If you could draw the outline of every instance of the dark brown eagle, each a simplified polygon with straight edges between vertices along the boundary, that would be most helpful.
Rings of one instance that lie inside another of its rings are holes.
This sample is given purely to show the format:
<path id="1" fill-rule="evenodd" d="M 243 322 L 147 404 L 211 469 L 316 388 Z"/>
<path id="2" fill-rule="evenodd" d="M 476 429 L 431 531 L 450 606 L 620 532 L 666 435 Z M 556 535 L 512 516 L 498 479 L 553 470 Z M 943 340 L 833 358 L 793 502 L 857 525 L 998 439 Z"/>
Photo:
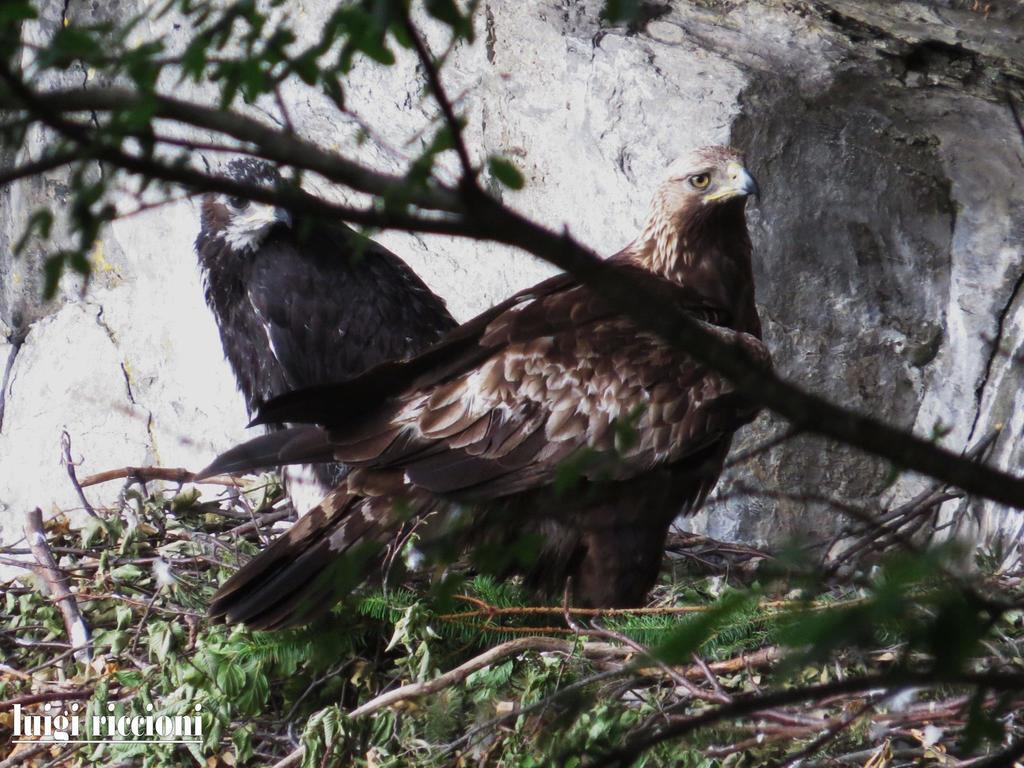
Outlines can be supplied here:
<path id="1" fill-rule="evenodd" d="M 409 361 L 385 364 L 344 384 L 294 392 L 265 404 L 257 421 L 317 424 L 258 438 L 223 454 L 205 472 L 239 471 L 291 461 L 342 460 L 354 470 L 318 507 L 225 583 L 214 598 L 210 615 L 259 628 L 278 628 L 304 622 L 330 607 L 352 584 L 353 561 L 385 560 L 380 548 L 399 540 L 411 525 L 424 525 L 421 543 L 488 553 L 476 563 L 497 571 L 522 573 L 527 584 L 557 595 L 570 579 L 575 604 L 624 608 L 640 604 L 656 580 L 668 528 L 677 514 L 695 511 L 716 483 L 735 431 L 757 413 L 722 376 L 649 332 L 565 273 L 525 290 L 449 333 L 441 342 Z M 757 188 L 736 150 L 715 146 L 695 151 L 671 166 L 640 237 L 612 258 L 623 270 L 633 270 L 725 340 L 738 345 L 759 365 L 770 365 L 755 305 L 745 201 Z M 534 543 L 524 556 L 522 540 Z"/>
<path id="2" fill-rule="evenodd" d="M 344 381 L 386 360 L 406 358 L 424 349 L 457 325 L 443 304 L 402 260 L 379 244 L 361 236 L 342 223 L 296 220 L 285 210 L 239 198 L 210 194 L 202 202 L 201 228 L 195 246 L 205 281 L 205 295 L 216 321 L 225 353 L 251 416 L 268 400 L 296 389 Z M 286 488 L 300 512 L 311 507 L 340 482 L 343 472 L 339 465 L 320 463 L 306 471 L 289 467 L 284 474 Z M 236 181 L 272 188 L 282 183 L 279 172 L 267 162 L 247 157 L 230 160 L 226 170 Z"/>

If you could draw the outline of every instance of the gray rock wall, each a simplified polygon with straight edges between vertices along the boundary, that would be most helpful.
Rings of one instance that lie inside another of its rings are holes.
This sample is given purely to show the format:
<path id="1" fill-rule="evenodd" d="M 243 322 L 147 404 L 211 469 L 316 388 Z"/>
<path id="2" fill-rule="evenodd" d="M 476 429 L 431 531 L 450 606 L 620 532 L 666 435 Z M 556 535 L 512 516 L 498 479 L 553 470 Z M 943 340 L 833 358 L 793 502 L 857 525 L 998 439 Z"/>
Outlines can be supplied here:
<path id="1" fill-rule="evenodd" d="M 986 17 L 963 2 L 679 2 L 657 6 L 656 18 L 641 33 L 602 24 L 598 2 L 488 0 L 481 7 L 477 45 L 456 50 L 444 77 L 470 118 L 469 142 L 480 158 L 493 152 L 514 158 L 527 176 L 527 189 L 507 198 L 524 212 L 610 254 L 630 240 L 642 221 L 652 188 L 668 160 L 690 145 L 731 141 L 744 148 L 765 195 L 751 214 L 760 305 L 779 371 L 807 387 L 927 435 L 939 427 L 946 445 L 962 447 L 1002 424 L 993 459 L 1005 468 L 1019 469 L 1022 424 L 1020 351 L 1024 321 L 1024 145 L 1004 93 L 1020 93 L 1024 12 L 1002 3 Z M 68 178 L 57 172 L 0 190 L 0 331 L 0 364 L 17 345 L 5 389 L 6 409 L 0 431 L 0 540 L 17 538 L 22 511 L 37 504 L 50 511 L 78 506 L 60 464 L 60 430 L 71 433 L 80 474 L 145 463 L 196 468 L 243 434 L 244 414 L 204 304 L 191 243 L 198 225 L 195 204 L 187 201 L 116 222 L 94 250 L 95 279 L 83 297 L 70 279 L 56 302 L 38 301 L 39 251 L 14 260 L 10 248 L 30 212 L 39 204 L 61 205 Z M 294 87 L 284 93 L 293 121 L 306 136 L 390 170 L 418 152 L 421 128 L 435 113 L 422 98 L 414 62 L 403 54 L 391 70 L 360 64 L 347 90 L 348 106 L 377 128 L 371 142 L 356 146 L 357 123 L 324 99 Z M 381 239 L 410 262 L 463 319 L 550 273 L 550 267 L 504 248 L 448 238 L 386 234 Z M 861 500 L 884 490 L 888 468 L 841 447 L 806 437 L 738 467 L 732 474 L 745 485 Z M 726 481 L 722 495 L 688 524 L 718 537 L 764 543 L 802 532 L 829 533 L 841 523 L 833 510 L 803 501 L 737 496 Z M 944 514 L 977 539 L 1015 538 L 1021 517 L 990 505 L 949 503 Z M 331 3 L 305 0 L 288 9 L 304 36 L 314 36 Z M 42 41 L 63 22 L 64 4 L 56 1 L 24 34 Z M 69 0 L 66 14 L 79 20 L 136 7 L 127 0 L 115 7 Z M 138 31 L 179 45 L 186 31 L 167 18 Z M 739 442 L 749 448 L 782 428 L 766 415 Z M 896 499 L 921 488 L 921 480 L 906 477 L 885 493 Z M 117 483 L 88 490 L 94 505 L 113 502 Z M 89 84 L 89 73 L 70 71 L 52 84 Z M 208 101 L 207 88 L 177 88 L 177 94 Z M 274 114 L 274 104 L 252 106 L 254 114 Z M 49 139 L 39 132 L 30 157 Z"/>

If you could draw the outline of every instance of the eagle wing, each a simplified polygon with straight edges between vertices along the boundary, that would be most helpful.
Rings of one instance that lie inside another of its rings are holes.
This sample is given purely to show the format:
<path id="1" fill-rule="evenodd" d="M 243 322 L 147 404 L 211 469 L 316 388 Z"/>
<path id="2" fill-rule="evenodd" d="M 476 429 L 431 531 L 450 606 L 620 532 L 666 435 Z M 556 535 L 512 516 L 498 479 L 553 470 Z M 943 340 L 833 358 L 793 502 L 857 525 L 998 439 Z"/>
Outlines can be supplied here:
<path id="1" fill-rule="evenodd" d="M 316 423 L 261 437 L 230 450 L 200 475 L 303 460 L 323 450 L 354 468 L 344 484 L 311 513 L 310 525 L 287 532 L 272 548 L 239 571 L 219 591 L 210 614 L 260 628 L 286 627 L 309 619 L 306 606 L 324 610 L 352 585 L 326 574 L 328 563 L 348 563 L 339 556 L 364 539 L 378 543 L 393 535 L 398 521 L 390 512 L 396 504 L 420 515 L 442 499 L 515 500 L 517 493 L 551 485 L 566 460 L 575 459 L 584 478 L 621 480 L 620 493 L 598 499 L 593 510 L 587 503 L 552 528 L 551 516 L 539 523 L 552 540 L 547 551 L 571 553 L 547 578 L 578 571 L 581 599 L 599 605 L 633 605 L 645 594 L 656 573 L 668 518 L 699 503 L 717 477 L 733 431 L 754 416 L 756 409 L 739 398 L 730 384 L 712 370 L 645 331 L 568 276 L 560 275 L 521 293 L 458 328 L 423 353 L 406 361 L 386 363 L 350 381 L 276 397 L 261 409 L 257 422 Z M 754 360 L 768 365 L 768 353 L 757 338 L 723 327 L 732 319 L 667 282 L 663 287 L 693 315 L 726 340 L 744 347 Z M 525 496 L 516 518 L 528 534 L 535 499 Z M 581 525 L 580 515 L 608 518 L 592 530 Z M 605 561 L 626 536 L 629 555 Z M 653 518 L 648 526 L 636 525 L 637 505 Z M 608 580 L 609 561 L 625 573 Z M 622 499 L 628 499 L 629 514 L 621 515 Z M 678 478 L 671 477 L 678 461 L 683 468 Z"/>
<path id="2" fill-rule="evenodd" d="M 246 296 L 266 335 L 269 348 L 280 366 L 289 388 L 298 389 L 319 384 L 344 381 L 385 360 L 405 358 L 421 350 L 456 325 L 442 299 L 438 298 L 402 260 L 380 245 L 340 226 L 320 227 L 300 244 L 288 239 L 270 239 L 253 258 L 246 286 Z"/>
<path id="3" fill-rule="evenodd" d="M 257 421 L 316 422 L 326 427 L 336 460 L 371 471 L 403 469 L 407 484 L 432 493 L 477 499 L 495 498 L 551 483 L 565 460 L 585 452 L 611 460 L 583 462 L 582 474 L 592 480 L 598 475 L 627 480 L 656 466 L 674 463 L 721 439 L 752 418 L 754 412 L 719 374 L 635 325 L 589 289 L 562 275 L 520 294 L 464 326 L 416 359 L 384 366 L 347 384 L 292 394 L 269 402 Z M 769 360 L 765 349 L 758 339 L 720 326 L 729 321 L 720 311 L 666 281 L 659 281 L 689 312 L 727 340 L 744 346 L 754 359 Z"/>

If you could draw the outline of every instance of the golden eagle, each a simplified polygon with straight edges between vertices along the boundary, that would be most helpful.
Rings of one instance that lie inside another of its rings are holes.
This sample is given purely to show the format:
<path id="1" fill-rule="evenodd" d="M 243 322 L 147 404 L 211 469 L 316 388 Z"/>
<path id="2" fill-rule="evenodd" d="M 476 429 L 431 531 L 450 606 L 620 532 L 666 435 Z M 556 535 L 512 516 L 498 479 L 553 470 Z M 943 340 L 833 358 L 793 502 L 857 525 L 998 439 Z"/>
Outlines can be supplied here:
<path id="1" fill-rule="evenodd" d="M 233 472 L 293 461 L 343 461 L 353 471 L 325 500 L 220 588 L 210 609 L 212 616 L 269 630 L 304 622 L 330 607 L 353 584 L 352 563 L 371 558 L 383 563 L 411 526 L 421 526 L 422 545 L 487 552 L 478 565 L 522 573 L 528 585 L 556 594 L 571 580 L 574 603 L 598 607 L 625 607 L 640 604 L 656 580 L 668 527 L 678 514 L 696 510 L 716 483 L 735 431 L 757 413 L 721 375 L 644 329 L 570 275 L 562 274 L 521 292 L 449 333 L 442 341 L 407 361 L 384 364 L 344 384 L 296 391 L 263 405 L 257 421 L 313 424 L 258 438 L 221 455 L 204 473 Z M 755 306 L 745 202 L 758 189 L 736 150 L 715 146 L 694 151 L 671 166 L 639 238 L 612 258 L 623 270 L 633 270 L 724 339 L 742 347 L 757 364 L 770 365 Z M 526 554 L 516 543 L 526 540 L 536 545 Z M 564 477 L 576 478 L 566 490 Z"/>
<path id="2" fill-rule="evenodd" d="M 296 389 L 344 381 L 386 360 L 406 358 L 428 346 L 456 325 L 442 299 L 435 295 L 401 259 L 377 243 L 362 237 L 342 223 L 294 220 L 286 210 L 236 197 L 209 193 L 202 202 L 200 231 L 195 246 L 205 282 L 205 296 L 217 323 L 223 349 L 251 415 L 270 399 Z M 286 488 L 300 512 L 315 503 L 339 483 L 344 471 L 338 465 L 321 463 L 311 467 L 312 488 L 302 488 L 301 473 L 288 468 L 284 474 Z M 283 182 L 277 170 L 267 162 L 248 157 L 231 159 L 226 170 L 235 180 L 255 186 L 275 187 Z"/>

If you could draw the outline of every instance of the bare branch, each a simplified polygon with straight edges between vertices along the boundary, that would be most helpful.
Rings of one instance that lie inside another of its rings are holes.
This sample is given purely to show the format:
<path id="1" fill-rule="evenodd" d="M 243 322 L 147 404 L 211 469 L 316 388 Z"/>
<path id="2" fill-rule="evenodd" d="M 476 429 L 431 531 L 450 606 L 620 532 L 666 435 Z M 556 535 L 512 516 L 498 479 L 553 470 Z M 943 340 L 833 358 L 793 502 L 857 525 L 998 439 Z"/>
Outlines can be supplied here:
<path id="1" fill-rule="evenodd" d="M 971 768 L 1010 768 L 1016 764 L 1018 759 L 1024 755 L 1024 738 L 1012 743 L 1003 750 L 976 762 L 971 762 Z"/>
<path id="2" fill-rule="evenodd" d="M 82 159 L 81 154 L 73 152 L 60 152 L 17 166 L 6 171 L 0 172 L 0 187 L 4 186 L 24 178 L 40 175 L 60 167 Z"/>
<path id="3" fill-rule="evenodd" d="M 382 694 L 352 710 L 349 714 L 350 719 L 367 715 L 397 703 L 435 693 L 465 680 L 470 674 L 507 658 L 529 651 L 572 653 L 576 648 L 576 643 L 549 637 L 526 637 L 502 643 L 470 659 L 459 666 L 430 680 L 405 685 Z M 276 764 L 273 768 L 287 768 L 298 764 L 303 759 L 304 749 L 300 746 Z"/>
<path id="4" fill-rule="evenodd" d="M 493 647 L 463 663 L 459 666 L 430 680 L 409 684 L 387 692 L 361 705 L 350 712 L 349 716 L 354 718 L 370 714 L 398 702 L 421 697 L 438 691 L 463 681 L 472 673 L 505 659 L 528 651 L 541 652 L 572 652 L 576 644 L 555 638 L 543 637 L 527 637 L 509 641 Z"/>
<path id="5" fill-rule="evenodd" d="M 800 764 L 803 760 L 816 754 L 828 744 L 834 740 L 846 729 L 877 706 L 881 702 L 872 700 L 854 709 L 854 711 L 830 724 L 821 735 L 805 747 L 787 757 L 783 761 L 773 764 L 771 768 L 789 768 L 789 766 Z"/>
<path id="6" fill-rule="evenodd" d="M 76 465 L 72 457 L 71 450 L 71 440 L 68 432 L 64 429 L 61 436 L 61 441 L 63 456 L 63 462 L 70 480 L 86 512 L 93 518 L 98 518 L 97 514 L 85 495 L 82 486 L 79 482 L 75 469 Z"/>
<path id="7" fill-rule="evenodd" d="M 293 511 L 289 508 L 285 508 L 266 513 L 248 522 L 239 525 L 231 529 L 227 532 L 229 536 L 241 536 L 253 532 L 260 533 L 260 526 L 269 526 L 278 521 L 288 519 L 293 516 Z"/>
<path id="8" fill-rule="evenodd" d="M 628 740 L 623 746 L 595 757 L 584 764 L 588 768 L 602 768 L 606 766 L 629 766 L 644 752 L 657 744 L 676 739 L 712 724 L 761 712 L 767 709 L 809 701 L 819 701 L 836 695 L 854 693 L 878 689 L 892 692 L 911 687 L 930 687 L 941 684 L 973 686 L 1002 691 L 1017 691 L 1024 682 L 1024 675 L 1009 672 L 959 673 L 928 671 L 893 670 L 885 673 L 853 677 L 826 683 L 737 696 L 729 703 L 659 728 L 649 729 Z"/>
<path id="9" fill-rule="evenodd" d="M 421 208 L 451 211 L 459 210 L 459 202 L 455 193 L 440 186 L 424 194 L 414 193 L 402 177 L 380 173 L 327 151 L 284 130 L 273 128 L 255 119 L 231 112 L 162 95 L 143 96 L 126 89 L 115 88 L 80 90 L 61 90 L 33 93 L 4 66 L 0 74 L 10 90 L 0 90 L 0 110 L 27 109 L 48 123 L 47 115 L 83 112 L 114 112 L 134 109 L 152 103 L 154 118 L 163 118 L 222 134 L 260 147 L 260 157 L 274 162 L 313 171 L 334 182 L 365 193 L 386 198 L 398 196 Z M 26 103 L 26 94 L 33 104 Z"/>
<path id="10" fill-rule="evenodd" d="M 92 655 L 90 631 L 82 616 L 75 598 L 69 588 L 68 576 L 59 568 L 47 543 L 43 526 L 42 511 L 38 507 L 26 514 L 24 532 L 30 548 L 39 566 L 32 568 L 46 584 L 62 615 L 66 631 L 73 648 L 75 657 L 81 660 L 92 661 Z"/>
<path id="11" fill-rule="evenodd" d="M 413 202 L 422 207 L 468 214 L 457 218 L 427 218 L 395 211 L 351 208 L 329 203 L 307 193 L 290 189 L 269 190 L 128 154 L 108 146 L 96 147 L 89 137 L 73 130 L 69 136 L 86 145 L 95 157 L 129 171 L 196 188 L 243 196 L 253 200 L 335 217 L 366 226 L 455 235 L 488 240 L 521 248 L 571 273 L 662 338 L 727 376 L 745 396 L 785 417 L 796 430 L 827 436 L 892 462 L 898 467 L 930 476 L 981 497 L 1024 510 L 1024 479 L 969 459 L 875 418 L 842 407 L 752 365 L 741 352 L 720 340 L 680 308 L 656 295 L 642 277 L 624 274 L 565 233 L 559 235 L 483 194 L 474 197 L 471 216 L 449 189 L 439 188 L 417 194 Z M 365 169 L 249 119 L 230 113 L 157 97 L 158 116 L 211 127 L 261 145 L 264 157 L 315 170 L 355 189 L 384 195 L 399 189 L 400 180 Z M 68 125 L 53 113 L 94 108 L 121 108 L 135 102 L 132 94 L 114 90 L 60 92 L 63 103 L 56 103 L 54 93 L 38 97 L 3 65 L 0 76 L 9 84 L 11 95 L 0 94 L 0 107 L 12 105 L 39 113 L 48 124 L 65 133 Z"/>
<path id="12" fill-rule="evenodd" d="M 119 479 L 130 479 L 146 482 L 154 480 L 162 480 L 170 482 L 203 484 L 225 486 L 242 487 L 246 484 L 242 479 L 226 475 L 218 475 L 199 481 L 193 481 L 194 473 L 183 468 L 145 467 L 125 467 L 117 469 L 110 470 L 87 476 L 80 481 L 81 488 L 87 487 Z"/>
<path id="13" fill-rule="evenodd" d="M 724 464 L 723 469 L 728 469 L 751 460 L 770 451 L 796 437 L 801 433 L 798 429 L 790 427 L 762 443 L 749 449 L 730 456 L 729 460 Z"/>
<path id="14" fill-rule="evenodd" d="M 0 712 L 10 711 L 17 705 L 25 706 L 52 701 L 87 700 L 94 694 L 95 689 L 91 687 L 77 690 L 56 690 L 39 693 L 27 694 L 0 701 Z"/>
<path id="15" fill-rule="evenodd" d="M 407 7 L 403 12 L 403 19 L 405 30 L 410 38 L 424 72 L 430 90 L 441 111 L 449 131 L 462 168 L 462 182 L 467 189 L 476 189 L 476 175 L 463 136 L 461 123 L 456 115 L 441 81 L 438 66 L 412 20 Z"/>

